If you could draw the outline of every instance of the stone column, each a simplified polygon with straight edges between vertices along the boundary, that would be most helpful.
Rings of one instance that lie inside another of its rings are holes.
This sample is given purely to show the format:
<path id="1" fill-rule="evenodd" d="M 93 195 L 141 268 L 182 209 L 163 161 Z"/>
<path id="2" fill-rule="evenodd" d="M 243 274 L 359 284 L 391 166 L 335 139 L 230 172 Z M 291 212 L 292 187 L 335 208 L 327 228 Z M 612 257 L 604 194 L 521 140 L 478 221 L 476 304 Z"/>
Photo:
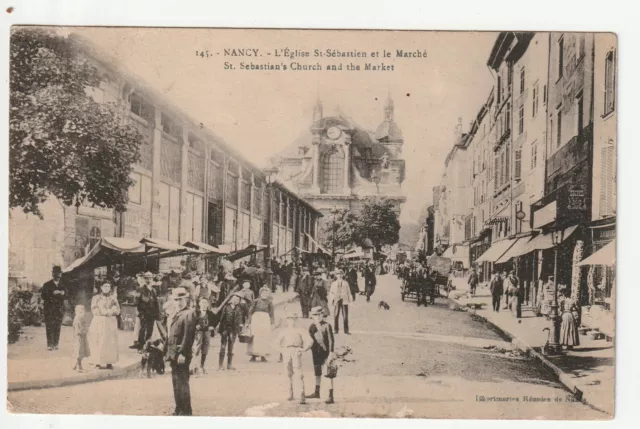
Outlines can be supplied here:
<path id="1" fill-rule="evenodd" d="M 313 176 L 313 182 L 311 188 L 311 193 L 316 194 L 320 194 L 320 158 L 319 160 L 320 152 L 320 148 L 321 138 L 319 134 L 314 134 L 312 142 L 312 154 Z"/>
<path id="2" fill-rule="evenodd" d="M 190 239 L 192 231 L 186 231 L 186 219 L 187 215 L 186 210 L 188 175 L 188 160 L 189 150 L 188 131 L 186 127 L 182 127 L 182 134 L 181 157 L 180 206 L 180 213 L 179 217 L 180 221 L 179 228 L 179 240 L 181 244 Z"/>
<path id="3" fill-rule="evenodd" d="M 351 152 L 351 144 L 352 142 L 350 134 L 346 134 L 345 139 L 344 150 L 345 154 L 344 169 L 344 176 L 343 193 L 347 195 L 351 195 L 350 178 Z"/>

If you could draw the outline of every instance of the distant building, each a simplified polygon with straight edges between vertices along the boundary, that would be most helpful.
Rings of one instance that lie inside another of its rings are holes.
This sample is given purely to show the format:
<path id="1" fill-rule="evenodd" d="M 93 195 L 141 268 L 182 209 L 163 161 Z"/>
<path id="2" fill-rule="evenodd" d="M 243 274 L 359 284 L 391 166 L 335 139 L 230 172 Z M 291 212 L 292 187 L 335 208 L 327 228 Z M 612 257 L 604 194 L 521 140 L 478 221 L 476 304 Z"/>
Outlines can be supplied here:
<path id="1" fill-rule="evenodd" d="M 348 209 L 358 211 L 361 207 L 364 198 L 377 196 L 391 199 L 399 212 L 406 199 L 402 192 L 402 184 L 405 178 L 405 162 L 402 157 L 402 149 L 404 141 L 401 130 L 395 121 L 395 107 L 390 95 L 385 105 L 383 121 L 373 133 L 357 124 L 354 120 L 341 113 L 334 116 L 325 116 L 323 105 L 319 99 L 315 104 L 310 126 L 304 130 L 296 140 L 274 158 L 272 162 L 279 170 L 278 179 L 287 186 L 295 191 L 326 215 L 333 209 Z"/>

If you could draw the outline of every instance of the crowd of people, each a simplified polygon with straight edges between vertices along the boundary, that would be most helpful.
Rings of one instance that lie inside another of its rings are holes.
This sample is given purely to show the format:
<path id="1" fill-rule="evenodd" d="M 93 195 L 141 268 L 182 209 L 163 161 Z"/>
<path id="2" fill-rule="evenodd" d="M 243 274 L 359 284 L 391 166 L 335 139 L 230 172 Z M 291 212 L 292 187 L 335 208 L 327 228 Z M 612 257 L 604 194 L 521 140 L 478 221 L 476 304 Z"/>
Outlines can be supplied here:
<path id="1" fill-rule="evenodd" d="M 250 362 L 266 362 L 272 349 L 272 334 L 277 325 L 274 311 L 273 294 L 275 287 L 270 287 L 264 271 L 255 265 L 241 263 L 233 271 L 224 266 L 214 275 L 206 275 L 198 272 L 138 273 L 134 279 L 123 277 L 114 269 L 108 277 L 96 277 L 89 305 L 83 304 L 77 289 L 73 300 L 67 294 L 74 293 L 63 284 L 61 267 L 54 267 L 51 280 L 43 286 L 42 292 L 48 349 L 57 351 L 65 299 L 75 303 L 73 322 L 74 335 L 73 370 L 84 371 L 82 364 L 85 358 L 99 369 L 112 369 L 119 359 L 118 329 L 131 328 L 131 319 L 123 316 L 122 307 L 127 305 L 135 307 L 134 343 L 129 347 L 144 355 L 152 346 L 162 351 L 164 359 L 171 366 L 177 415 L 191 415 L 189 380 L 191 374 L 206 373 L 205 364 L 215 334 L 220 338 L 218 370 L 233 370 L 234 349 L 238 340 L 245 343 Z M 345 335 L 349 333 L 349 305 L 360 295 L 364 295 L 368 303 L 376 287 L 375 265 L 365 263 L 341 265 L 332 272 L 320 264 L 302 264 L 291 261 L 277 265 L 272 282 L 287 292 L 291 284 L 299 299 L 301 314 L 288 312 L 285 330 L 281 330 L 276 346 L 280 348 L 279 361 L 283 361 L 290 384 L 290 399 L 293 399 L 293 376 L 301 381 L 301 403 L 305 403 L 304 385 L 301 369 L 301 352 L 311 349 L 317 388 L 310 398 L 318 398 L 322 369 L 333 355 L 334 335 L 340 332 L 340 317 Z M 302 333 L 295 325 L 299 317 L 312 319 L 311 329 Z M 328 403 L 333 403 L 333 379 L 337 370 L 333 368 L 332 373 Z M 326 319 L 333 315 L 333 327 Z M 200 360 L 192 365 L 194 357 Z"/>

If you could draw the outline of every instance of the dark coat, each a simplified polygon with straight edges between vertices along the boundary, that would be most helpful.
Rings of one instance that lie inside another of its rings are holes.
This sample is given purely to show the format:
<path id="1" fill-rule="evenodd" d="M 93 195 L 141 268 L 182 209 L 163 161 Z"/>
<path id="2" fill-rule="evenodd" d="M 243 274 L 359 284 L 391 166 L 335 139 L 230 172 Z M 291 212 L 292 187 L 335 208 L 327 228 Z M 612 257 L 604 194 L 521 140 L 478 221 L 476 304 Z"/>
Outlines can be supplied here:
<path id="1" fill-rule="evenodd" d="M 179 355 L 183 355 L 187 358 L 192 358 L 192 349 L 195 338 L 196 328 L 197 323 L 195 310 L 191 309 L 187 307 L 177 312 L 169 322 L 169 327 L 166 359 L 170 361 L 176 361 Z"/>
<path id="2" fill-rule="evenodd" d="M 490 290 L 493 296 L 494 295 L 499 296 L 503 294 L 504 290 L 503 289 L 503 281 L 500 277 L 496 276 L 494 276 L 491 280 L 490 286 Z"/>
<path id="3" fill-rule="evenodd" d="M 221 313 L 218 330 L 220 334 L 227 333 L 239 335 L 241 333 L 242 327 L 245 323 L 247 316 L 248 308 L 243 305 L 237 305 L 233 309 L 230 304 L 226 304 Z"/>
<path id="4" fill-rule="evenodd" d="M 136 300 L 136 307 L 138 311 L 138 316 L 142 319 L 152 319 L 157 320 L 160 314 L 159 307 L 158 298 L 155 290 L 147 288 L 146 286 L 140 288 L 139 295 Z"/>
<path id="5" fill-rule="evenodd" d="M 57 287 L 52 279 L 43 285 L 41 292 L 41 297 L 43 301 L 44 313 L 44 317 L 56 317 L 62 319 L 64 311 L 64 302 L 67 297 L 67 292 L 65 284 L 60 280 Z M 65 292 L 62 294 L 55 294 L 54 291 L 60 291 Z"/>
<path id="6" fill-rule="evenodd" d="M 312 292 L 314 279 L 309 275 L 302 275 L 298 280 L 294 291 L 298 293 L 301 299 L 306 300 L 310 298 Z"/>

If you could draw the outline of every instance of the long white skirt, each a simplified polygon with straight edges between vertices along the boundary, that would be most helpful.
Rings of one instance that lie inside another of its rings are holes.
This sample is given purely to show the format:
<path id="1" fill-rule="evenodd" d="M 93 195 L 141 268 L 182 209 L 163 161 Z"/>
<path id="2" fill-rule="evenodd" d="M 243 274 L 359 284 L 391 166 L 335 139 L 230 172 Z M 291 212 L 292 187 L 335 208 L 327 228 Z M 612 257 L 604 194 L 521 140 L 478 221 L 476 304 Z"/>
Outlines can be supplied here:
<path id="1" fill-rule="evenodd" d="M 118 338 L 117 319 L 113 316 L 94 316 L 89 329 L 88 337 L 91 353 L 89 360 L 93 365 L 104 365 L 113 364 L 117 362 L 119 358 L 118 347 Z"/>
<path id="2" fill-rule="evenodd" d="M 251 324 L 251 332 L 253 336 L 253 340 L 248 346 L 247 354 L 259 357 L 266 357 L 269 353 L 269 349 L 271 330 L 271 322 L 268 312 L 258 311 L 253 314 Z"/>

